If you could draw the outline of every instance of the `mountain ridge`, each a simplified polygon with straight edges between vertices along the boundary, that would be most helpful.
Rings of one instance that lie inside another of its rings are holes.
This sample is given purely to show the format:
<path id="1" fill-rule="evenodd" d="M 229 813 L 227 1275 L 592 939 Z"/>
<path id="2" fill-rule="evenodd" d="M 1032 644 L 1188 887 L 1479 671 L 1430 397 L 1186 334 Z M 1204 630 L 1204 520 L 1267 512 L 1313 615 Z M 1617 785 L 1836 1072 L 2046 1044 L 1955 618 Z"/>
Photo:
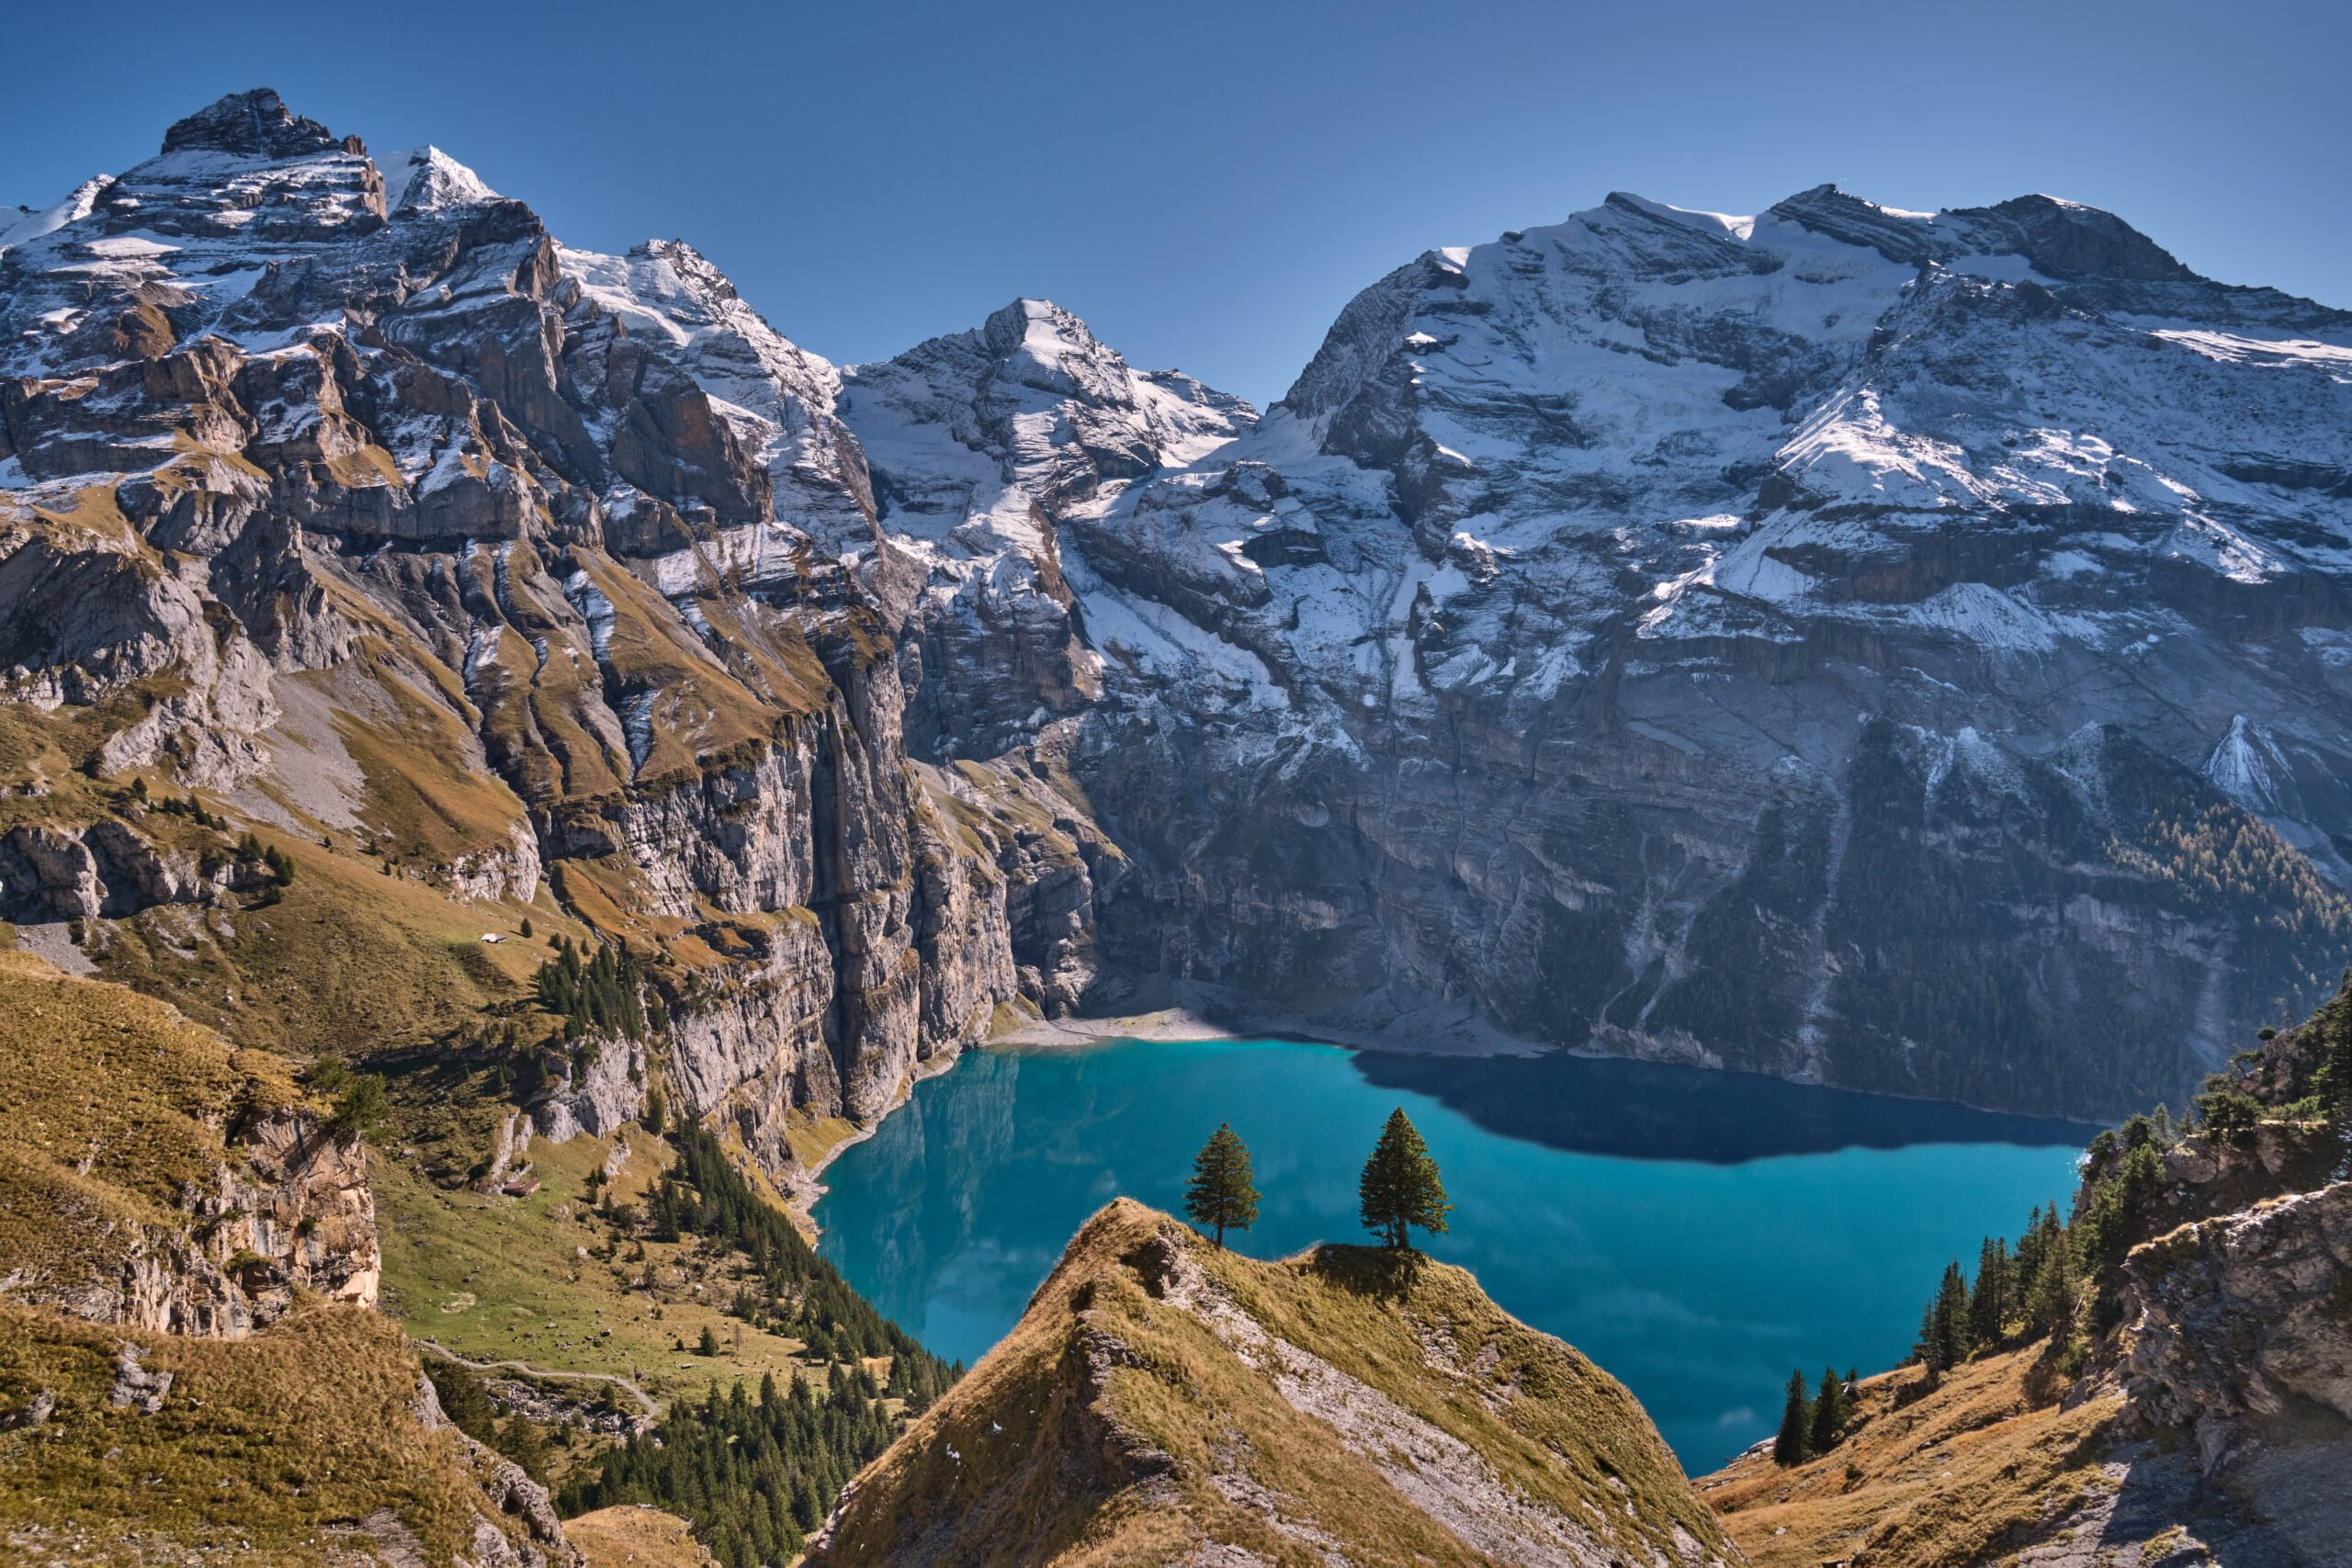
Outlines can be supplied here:
<path id="1" fill-rule="evenodd" d="M 2117 219 L 2043 197 L 1923 216 L 1816 187 L 1741 220 L 1618 195 L 1552 227 L 1422 254 L 1352 301 L 1289 394 L 1262 415 L 1175 372 L 1136 372 L 1066 310 L 1025 299 L 889 360 L 840 368 L 785 339 L 683 242 L 605 257 L 561 247 L 531 213 L 431 148 L 372 159 L 258 90 L 181 121 L 175 149 L 92 191 L 82 215 L 0 252 L 9 391 L 5 401 L 20 712 L 75 715 L 133 699 L 144 716 L 100 721 L 99 771 L 157 770 L 288 828 L 397 840 L 427 876 L 529 903 L 546 880 L 595 927 L 648 945 L 688 1048 L 663 1067 L 784 1169 L 786 1115 L 879 1114 L 911 1064 L 999 1028 L 1001 1008 L 1112 1010 L 1170 981 L 1240 1013 L 1365 1039 L 1445 1019 L 1528 1039 L 2040 1111 L 2091 1114 L 2179 1091 L 2258 1017 L 2309 998 L 2339 935 L 2351 807 L 2325 716 L 2338 697 L 2343 384 L 2325 344 L 2230 335 L 2262 321 L 2334 333 L 2343 313 L 2199 280 Z M 1910 970 L 1976 1000 L 1940 1021 L 1861 980 Z M 21 868 L 7 896 L 28 910 L 70 905 Z M 413 780 L 435 772 L 476 782 L 427 809 Z M 2159 363 L 2178 412 L 2122 393 Z M 398 715 L 431 766 L 364 732 Z"/>

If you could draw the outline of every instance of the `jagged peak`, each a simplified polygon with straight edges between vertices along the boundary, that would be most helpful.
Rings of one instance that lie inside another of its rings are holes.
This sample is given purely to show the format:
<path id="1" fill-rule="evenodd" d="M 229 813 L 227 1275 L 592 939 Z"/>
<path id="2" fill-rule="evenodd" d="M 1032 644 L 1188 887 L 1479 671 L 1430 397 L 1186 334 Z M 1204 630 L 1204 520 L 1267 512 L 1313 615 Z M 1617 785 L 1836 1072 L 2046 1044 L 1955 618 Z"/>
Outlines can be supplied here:
<path id="1" fill-rule="evenodd" d="M 99 196 L 114 176 L 99 174 L 81 183 L 66 197 L 44 209 L 16 209 L 13 216 L 0 210 L 0 253 L 40 237 L 89 216 Z"/>
<path id="2" fill-rule="evenodd" d="M 211 151 L 273 159 L 286 158 L 331 150 L 363 152 L 357 138 L 337 138 L 319 122 L 294 115 L 273 88 L 261 87 L 226 96 L 201 110 L 179 120 L 167 129 L 161 151 L 164 153 L 187 151 Z"/>
<path id="3" fill-rule="evenodd" d="M 1082 318 L 1047 299 L 1021 296 L 987 317 L 980 331 L 990 350 L 1001 356 L 1026 346 L 1048 344 L 1080 352 L 1107 352 Z"/>
<path id="4" fill-rule="evenodd" d="M 721 304 L 741 299 L 738 290 L 724 272 L 687 241 L 673 239 L 650 239 L 630 248 L 630 258 L 656 261 L 665 265 L 687 287 Z"/>
<path id="5" fill-rule="evenodd" d="M 393 151 L 379 157 L 376 162 L 385 179 L 388 209 L 428 211 L 497 200 L 501 197 L 472 170 L 435 146 L 427 145 Z"/>
<path id="6" fill-rule="evenodd" d="M 1951 209 L 1931 214 L 1878 204 L 1826 183 L 1790 197 L 1770 209 L 1770 216 L 1849 243 L 1868 245 L 1893 260 L 1921 264 L 1969 254 L 2020 255 L 2049 278 L 2158 282 L 2197 282 L 2199 276 L 2124 220 L 2101 208 L 2042 194 L 2018 197 L 1988 207 Z"/>

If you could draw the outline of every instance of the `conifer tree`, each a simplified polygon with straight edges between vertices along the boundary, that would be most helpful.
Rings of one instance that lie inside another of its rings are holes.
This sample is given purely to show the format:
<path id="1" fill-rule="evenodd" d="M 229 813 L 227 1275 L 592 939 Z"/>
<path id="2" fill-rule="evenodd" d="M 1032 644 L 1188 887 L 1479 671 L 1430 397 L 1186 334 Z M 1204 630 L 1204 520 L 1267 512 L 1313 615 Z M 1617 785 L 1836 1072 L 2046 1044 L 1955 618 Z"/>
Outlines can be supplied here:
<path id="1" fill-rule="evenodd" d="M 1248 1230 L 1257 1219 L 1258 1194 L 1253 1183 L 1251 1159 L 1245 1146 L 1227 1123 L 1222 1124 L 1198 1154 L 1185 1195 L 1186 1213 L 1196 1223 L 1213 1229 L 1216 1246 L 1222 1250 L 1226 1229 Z"/>
<path id="2" fill-rule="evenodd" d="M 1977 1346 L 1987 1348 L 1997 1346 L 2005 1337 L 2009 1298 L 2009 1261 L 2004 1239 L 1987 1236 L 1982 1244 L 1974 1282 L 1969 1301 L 1968 1325 L 1970 1337 Z"/>
<path id="3" fill-rule="evenodd" d="M 1792 1372 L 1787 1389 L 1783 1414 L 1773 1449 L 1774 1462 L 1783 1467 L 1791 1467 L 1804 1462 L 1808 1456 L 1811 1414 L 1807 1400 L 1807 1386 L 1804 1373 L 1800 1370 Z"/>
<path id="4" fill-rule="evenodd" d="M 1836 1446 L 1849 1417 L 1843 1384 L 1832 1368 L 1825 1368 L 1810 1414 L 1808 1447 L 1815 1454 L 1825 1453 Z"/>
<path id="5" fill-rule="evenodd" d="M 2317 1021 L 2323 1043 L 2322 1063 L 2312 1083 L 2328 1114 L 2352 1122 L 2352 1002 L 2341 992 L 2336 999 L 2322 1010 Z M 2352 973 L 2347 973 L 2346 987 L 2352 991 Z"/>
<path id="6" fill-rule="evenodd" d="M 2058 1222 L 2053 1205 L 2041 1225 L 2036 1271 L 2028 1287 L 2025 1306 L 2030 1332 L 2037 1336 L 2063 1332 L 2071 1322 L 2079 1276 L 2069 1236 Z"/>
<path id="7" fill-rule="evenodd" d="M 1915 1352 L 1932 1378 L 1958 1365 L 1967 1355 L 1970 1348 L 1968 1337 L 1969 1299 L 1965 1280 L 1957 1260 L 1948 1263 L 1938 1292 L 1924 1314 L 1919 1342 Z"/>
<path id="8" fill-rule="evenodd" d="M 1408 1247 L 1408 1226 L 1418 1226 L 1436 1234 L 1447 1230 L 1446 1216 L 1452 1206 L 1446 1197 L 1437 1166 L 1429 1154 L 1425 1143 L 1399 1106 L 1388 1119 L 1360 1179 L 1360 1213 L 1366 1228 L 1383 1236 L 1388 1248 L 1401 1250 Z"/>

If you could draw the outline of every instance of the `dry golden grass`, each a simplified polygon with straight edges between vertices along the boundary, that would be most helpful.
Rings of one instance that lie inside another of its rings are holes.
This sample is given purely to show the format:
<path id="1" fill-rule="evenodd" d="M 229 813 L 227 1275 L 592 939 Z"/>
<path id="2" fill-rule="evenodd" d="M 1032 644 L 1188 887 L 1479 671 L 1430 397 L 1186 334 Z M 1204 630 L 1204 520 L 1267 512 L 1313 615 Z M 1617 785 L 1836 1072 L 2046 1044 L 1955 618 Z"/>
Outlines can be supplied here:
<path id="1" fill-rule="evenodd" d="M 179 1182 L 208 1173 L 222 1153 L 221 1125 L 241 1107 L 267 1111 L 300 1098 L 287 1064 L 267 1053 L 238 1049 L 171 1007 L 119 986 L 66 976 L 33 954 L 0 951 L 0 1016 L 9 1020 L 9 1050 L 0 1057 L 0 1146 L 48 1163 L 77 1166 L 83 1172 L 163 1203 L 175 1197 Z"/>
<path id="2" fill-rule="evenodd" d="M 427 1433 L 413 1412 L 419 1368 L 397 1328 L 373 1313 L 343 1305 L 307 1310 L 249 1339 L 231 1342 L 141 1335 L 0 1304 L 0 1408 L 19 1409 L 44 1390 L 56 1398 L 54 1413 L 39 1427 L 0 1435 L 0 1556 L 11 1540 L 39 1546 L 33 1556 L 86 1562 L 198 1552 L 259 1563 L 316 1563 L 351 1538 L 333 1528 L 389 1509 L 438 1562 L 467 1547 L 476 1513 L 498 1519 L 469 1475 L 452 1428 Z M 155 1416 L 109 1404 L 119 1345 L 135 1342 L 147 1371 L 172 1372 L 173 1385 Z"/>
<path id="3" fill-rule="evenodd" d="M 1915 1368 L 1885 1374 L 1860 1384 L 1860 1420 L 1836 1450 L 1806 1464 L 1782 1470 L 1768 1455 L 1745 1458 L 1699 1483 L 1757 1568 L 1804 1568 L 1859 1557 L 1876 1568 L 1934 1568 L 1986 1560 L 2024 1542 L 2026 1532 L 2104 1485 L 2096 1457 L 2120 1400 L 2108 1395 L 2067 1412 L 2030 1395 L 2037 1348 L 1973 1361 L 1949 1374 L 1936 1391 L 1897 1405 L 1923 1375 Z"/>
<path id="4" fill-rule="evenodd" d="M 1272 1562 L 1321 1564 L 1327 1546 L 1356 1564 L 1471 1564 L 1487 1560 L 1390 1479 L 1386 1438 L 1355 1435 L 1292 1405 L 1264 1370 L 1153 1285 L 1162 1237 L 1263 1330 L 1317 1357 L 1474 1451 L 1493 1479 L 1476 1509 L 1532 1504 L 1575 1522 L 1623 1561 L 1677 1560 L 1679 1534 L 1728 1554 L 1728 1541 L 1632 1396 L 1579 1354 L 1503 1314 L 1463 1270 L 1426 1262 L 1408 1272 L 1371 1248 L 1326 1247 L 1273 1264 L 1217 1252 L 1163 1216 L 1123 1199 L 1089 1221 L 1012 1334 L 857 1480 L 821 1563 L 886 1562 L 910 1557 L 978 1564 L 1170 1562 L 1208 1540 L 1233 1544 Z"/>
<path id="5" fill-rule="evenodd" d="M 254 836 L 291 855 L 298 872 L 279 903 L 264 908 L 201 912 L 164 906 L 106 926 L 107 944 L 92 953 L 103 975 L 171 1001 L 223 1033 L 304 1056 L 332 1053 L 352 1058 L 389 1045 L 419 1043 L 524 994 L 534 968 L 548 956 L 544 942 L 481 943 L 485 930 L 514 937 L 526 912 L 546 935 L 583 929 L 552 912 L 552 906 L 483 905 L 458 899 L 413 876 L 384 875 L 376 859 L 333 852 L 261 825 Z"/>
<path id="6" fill-rule="evenodd" d="M 582 1551 L 590 1568 L 697 1568 L 711 1561 L 707 1550 L 693 1536 L 688 1522 L 659 1509 L 639 1505 L 623 1505 L 588 1512 L 565 1521 L 565 1534 Z"/>
<path id="7" fill-rule="evenodd" d="M 524 816 L 523 804 L 484 764 L 472 733 L 462 692 L 421 692 L 411 683 L 401 659 L 368 638 L 355 662 L 337 674 L 339 738 L 365 774 L 367 796 L 358 815 L 398 854 L 443 863 L 467 853 L 503 846 Z"/>

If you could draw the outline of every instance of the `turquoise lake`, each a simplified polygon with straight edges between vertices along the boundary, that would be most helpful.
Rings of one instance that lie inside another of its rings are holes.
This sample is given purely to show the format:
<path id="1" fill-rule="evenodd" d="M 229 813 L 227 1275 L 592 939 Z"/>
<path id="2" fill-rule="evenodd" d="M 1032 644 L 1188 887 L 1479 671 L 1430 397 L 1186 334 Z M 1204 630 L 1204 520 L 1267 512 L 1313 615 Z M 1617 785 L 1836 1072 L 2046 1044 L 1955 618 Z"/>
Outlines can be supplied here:
<path id="1" fill-rule="evenodd" d="M 1434 1256 L 1474 1269 L 1491 1296 L 1519 1317 L 1571 1342 L 1633 1389 L 1692 1473 L 1711 1469 L 1772 1430 L 1791 1369 L 1884 1369 L 1905 1356 L 1946 1260 L 1973 1262 L 1982 1235 L 2018 1232 L 2034 1204 L 2071 1197 L 2075 1156 L 2095 1129 L 1735 1075 L 1555 1054 L 1525 1058 L 1418 1057 L 1264 1040 L 971 1052 L 831 1166 L 817 1214 L 825 1254 L 883 1310 L 941 1356 L 973 1363 L 1012 1325 L 1075 1228 L 1101 1204 L 1120 1194 L 1177 1211 L 1193 1152 L 1226 1120 L 1251 1149 L 1262 1201 L 1259 1227 L 1227 1241 L 1255 1257 L 1280 1257 L 1319 1239 L 1367 1241 L 1355 1213 L 1356 1177 L 1385 1117 L 1401 1104 L 1427 1138 L 1455 1206 L 1451 1231 L 1426 1243 Z"/>

